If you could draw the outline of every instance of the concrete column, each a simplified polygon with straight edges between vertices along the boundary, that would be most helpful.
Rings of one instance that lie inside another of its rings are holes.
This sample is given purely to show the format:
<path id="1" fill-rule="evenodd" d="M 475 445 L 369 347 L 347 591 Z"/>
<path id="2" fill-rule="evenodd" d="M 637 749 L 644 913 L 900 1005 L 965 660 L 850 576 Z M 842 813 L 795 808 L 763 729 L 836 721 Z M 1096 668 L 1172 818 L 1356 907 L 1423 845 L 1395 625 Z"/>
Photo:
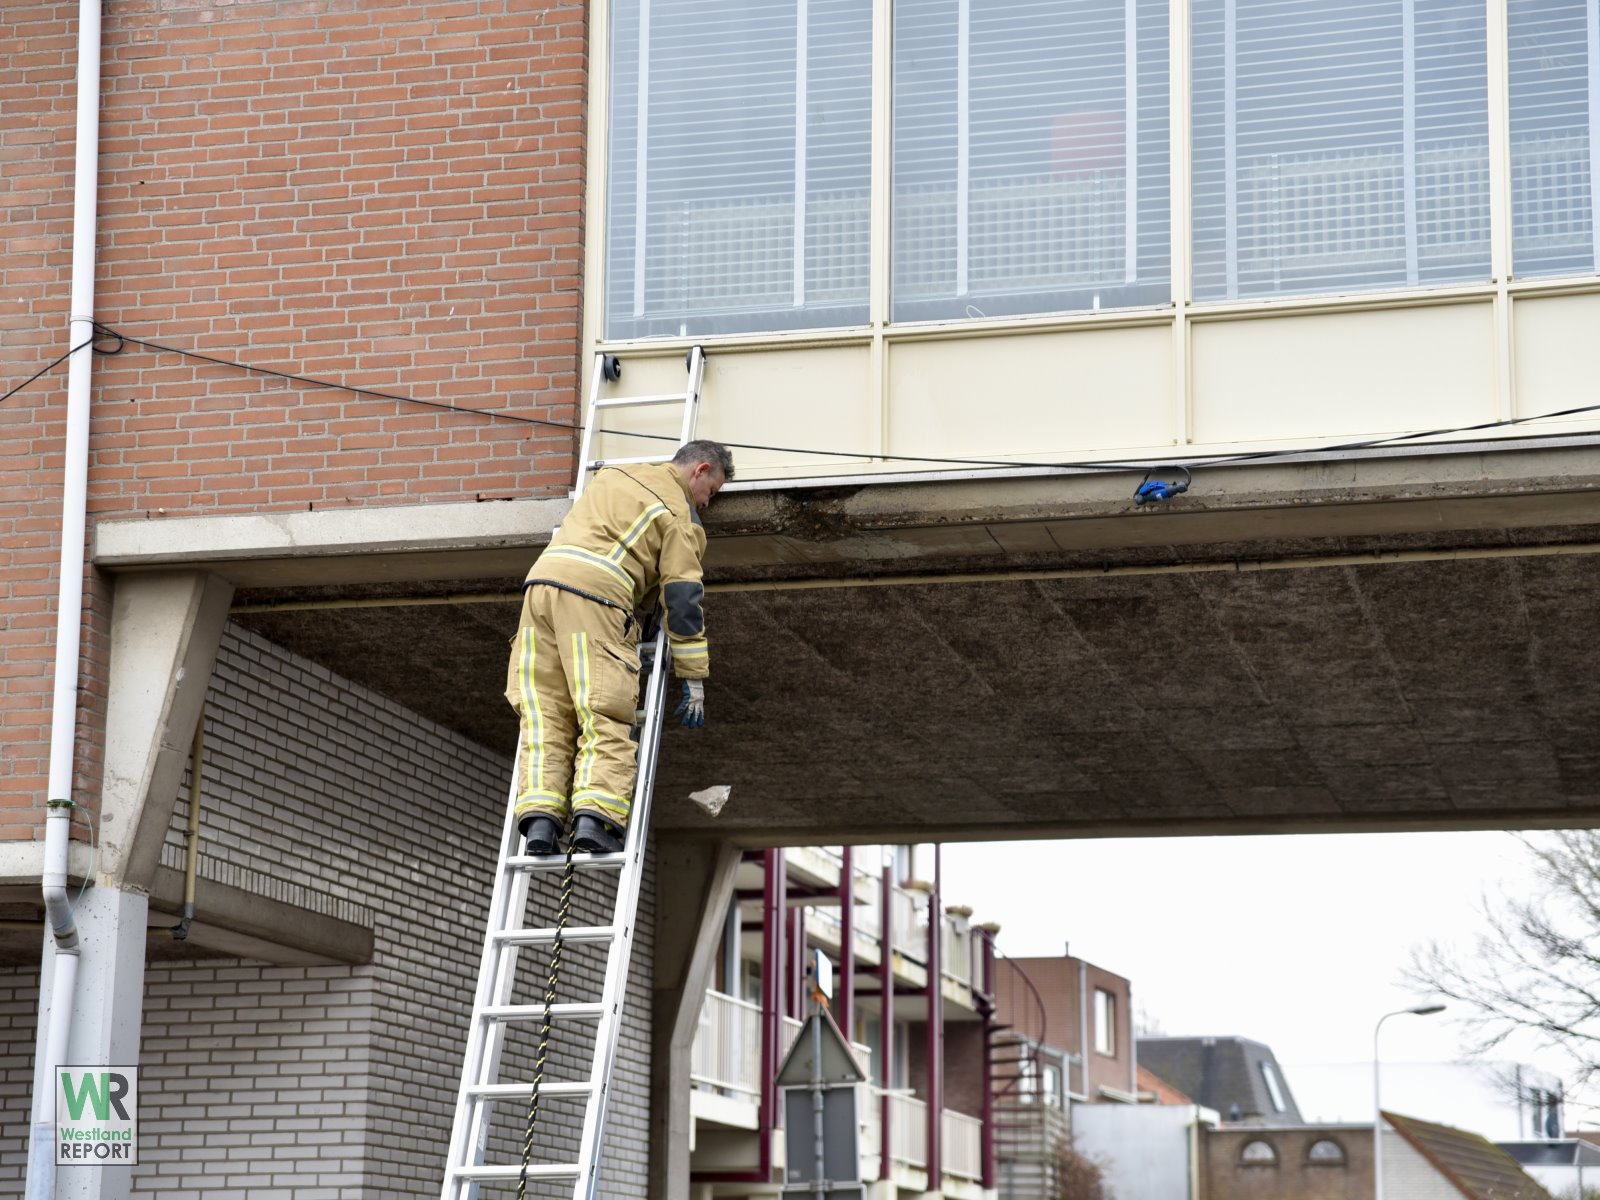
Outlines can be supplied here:
<path id="1" fill-rule="evenodd" d="M 127 574 L 117 579 L 114 593 L 109 660 L 105 758 L 99 818 L 100 871 L 112 884 L 150 889 L 227 617 L 233 589 L 224 579 L 199 571 Z"/>
<path id="2" fill-rule="evenodd" d="M 73 1019 L 65 1066 L 137 1066 L 139 1055 L 148 903 L 144 894 L 107 887 L 89 887 L 76 904 L 75 918 L 82 935 L 81 956 L 72 997 Z M 55 1200 L 123 1200 L 131 1194 L 132 1167 L 122 1166 L 61 1166 L 57 1167 Z M 46 931 L 40 1011 L 48 1012 L 53 1002 L 55 939 Z M 36 1052 L 35 1077 L 43 1070 L 45 1023 L 41 1022 Z"/>
<path id="3" fill-rule="evenodd" d="M 705 995 L 712 973 L 741 854 L 733 844 L 666 839 L 656 847 L 657 896 L 654 960 L 651 1066 L 651 1127 L 648 1195 L 659 1200 L 690 1200 L 690 1071 L 692 1047 Z"/>
<path id="4" fill-rule="evenodd" d="M 67 995 L 56 995 L 56 945 L 48 931 L 44 941 L 34 1082 L 38 1100 L 52 1096 L 57 1082 L 49 1071 L 46 1015 L 70 1004 L 72 1020 L 62 1066 L 136 1066 L 139 1058 L 149 891 L 231 600 L 232 584 L 202 571 L 177 571 L 122 576 L 114 590 L 108 677 L 104 759 L 89 887 L 75 898 L 74 915 L 81 939 L 74 982 Z M 35 1177 L 30 1159 L 29 1189 L 53 1200 L 121 1200 L 131 1192 L 131 1166 L 63 1166 L 56 1168 L 54 1189 L 45 1175 Z"/>

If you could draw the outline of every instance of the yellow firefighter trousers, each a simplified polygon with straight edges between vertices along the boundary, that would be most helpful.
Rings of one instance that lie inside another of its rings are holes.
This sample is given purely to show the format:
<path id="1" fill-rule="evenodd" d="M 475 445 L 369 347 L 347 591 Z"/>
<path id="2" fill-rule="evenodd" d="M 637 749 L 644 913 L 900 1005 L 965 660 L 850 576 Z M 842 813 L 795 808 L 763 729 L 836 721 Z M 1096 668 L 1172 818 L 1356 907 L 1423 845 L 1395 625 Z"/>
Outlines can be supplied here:
<path id="1" fill-rule="evenodd" d="M 630 813 L 636 765 L 636 746 L 629 736 L 638 700 L 640 663 L 626 614 L 616 609 L 548 585 L 526 586 L 519 630 L 511 642 L 506 695 L 520 717 L 516 821 L 535 814 L 549 815 L 564 825 L 570 812 L 590 812 L 624 828 Z"/>

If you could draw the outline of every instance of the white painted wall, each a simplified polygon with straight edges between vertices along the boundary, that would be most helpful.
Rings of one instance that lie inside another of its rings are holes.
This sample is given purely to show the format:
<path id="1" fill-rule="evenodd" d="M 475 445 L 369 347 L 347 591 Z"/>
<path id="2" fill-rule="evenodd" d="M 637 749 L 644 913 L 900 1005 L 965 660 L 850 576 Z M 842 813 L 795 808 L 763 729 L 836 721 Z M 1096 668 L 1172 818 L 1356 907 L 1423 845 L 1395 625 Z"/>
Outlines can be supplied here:
<path id="1" fill-rule="evenodd" d="M 1192 1147 L 1193 1128 L 1197 1121 L 1216 1122 L 1216 1114 L 1197 1106 L 1098 1104 L 1073 1104 L 1071 1114 L 1074 1148 L 1101 1167 L 1111 1200 L 1185 1200 L 1196 1195 Z"/>
<path id="2" fill-rule="evenodd" d="M 1386 1129 L 1384 1136 L 1384 1186 L 1385 1200 L 1461 1200 L 1461 1192 L 1415 1149 L 1392 1129 Z"/>

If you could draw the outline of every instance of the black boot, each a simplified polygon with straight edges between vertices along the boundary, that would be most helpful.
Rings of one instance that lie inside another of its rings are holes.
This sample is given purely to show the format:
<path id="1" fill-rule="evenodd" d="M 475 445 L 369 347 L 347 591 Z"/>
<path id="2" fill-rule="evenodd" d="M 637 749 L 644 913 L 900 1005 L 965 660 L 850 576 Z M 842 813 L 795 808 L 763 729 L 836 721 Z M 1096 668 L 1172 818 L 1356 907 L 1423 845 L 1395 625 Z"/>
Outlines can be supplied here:
<path id="1" fill-rule="evenodd" d="M 580 813 L 577 817 L 573 834 L 573 847 L 576 852 L 608 854 L 622 852 L 624 845 L 624 831 L 613 824 L 591 813 Z"/>
<path id="2" fill-rule="evenodd" d="M 557 842 L 560 832 L 559 826 L 552 817 L 541 815 L 533 815 L 522 820 L 519 824 L 519 831 L 527 842 L 525 855 L 537 857 L 547 857 L 557 854 Z"/>

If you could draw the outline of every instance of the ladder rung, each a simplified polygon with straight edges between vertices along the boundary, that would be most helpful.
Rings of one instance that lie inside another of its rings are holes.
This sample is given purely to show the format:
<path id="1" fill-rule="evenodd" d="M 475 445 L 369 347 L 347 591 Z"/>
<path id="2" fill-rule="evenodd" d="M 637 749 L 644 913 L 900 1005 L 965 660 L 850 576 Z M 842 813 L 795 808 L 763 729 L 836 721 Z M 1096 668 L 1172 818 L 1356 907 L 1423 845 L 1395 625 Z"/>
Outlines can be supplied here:
<path id="1" fill-rule="evenodd" d="M 520 1164 L 503 1165 L 483 1165 L 453 1168 L 450 1173 L 450 1182 L 461 1181 L 517 1180 L 522 1174 Z M 577 1179 L 580 1169 L 577 1163 L 557 1164 L 530 1164 L 527 1170 L 527 1178 L 544 1180 Z"/>
<path id="2" fill-rule="evenodd" d="M 557 932 L 554 927 L 503 930 L 492 935 L 495 941 L 512 945 L 546 945 L 554 942 Z M 608 942 L 617 936 L 616 926 L 571 927 L 562 932 L 563 942 L 578 944 Z"/>
<path id="3" fill-rule="evenodd" d="M 508 1084 L 485 1084 L 475 1085 L 467 1089 L 469 1095 L 477 1099 L 500 1099 L 519 1098 L 531 1096 L 532 1083 L 512 1083 Z M 590 1082 L 569 1082 L 546 1082 L 541 1084 L 540 1095 L 545 1098 L 561 1098 L 586 1097 L 593 1091 Z"/>
<path id="4" fill-rule="evenodd" d="M 506 859 L 505 864 L 508 869 L 524 870 L 532 872 L 557 872 L 565 869 L 566 859 L 564 855 L 554 856 L 513 856 Z M 578 853 L 573 856 L 574 868 L 581 870 L 617 869 L 625 865 L 627 858 L 626 851 L 612 854 L 594 854 Z"/>
<path id="5" fill-rule="evenodd" d="M 677 393 L 655 394 L 603 398 L 595 401 L 594 407 L 598 409 L 658 405 L 673 403 L 686 403 L 688 397 L 682 392 Z"/>
<path id="6" fill-rule="evenodd" d="M 611 458 L 591 460 L 584 465 L 584 470 L 597 470 L 603 467 L 610 466 L 638 465 L 669 462 L 673 454 L 662 454 Z"/>
<path id="7" fill-rule="evenodd" d="M 490 1019 L 507 1020 L 542 1019 L 545 1007 L 541 1004 L 484 1006 L 479 1015 Z M 595 1020 L 604 1015 L 605 1007 L 602 1003 L 560 1003 L 550 1006 L 552 1019 Z"/>

